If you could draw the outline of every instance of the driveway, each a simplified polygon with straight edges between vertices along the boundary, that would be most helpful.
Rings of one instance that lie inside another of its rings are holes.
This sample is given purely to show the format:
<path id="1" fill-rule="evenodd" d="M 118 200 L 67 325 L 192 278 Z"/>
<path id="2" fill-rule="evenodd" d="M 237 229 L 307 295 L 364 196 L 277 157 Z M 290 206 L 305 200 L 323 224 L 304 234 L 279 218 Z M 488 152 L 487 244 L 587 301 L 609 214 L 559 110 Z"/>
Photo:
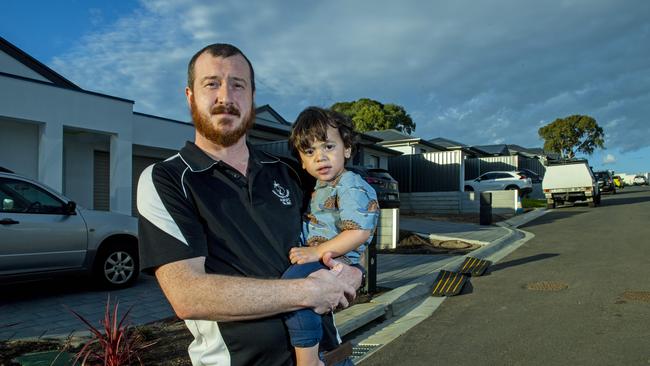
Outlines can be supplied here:
<path id="1" fill-rule="evenodd" d="M 67 308 L 73 309 L 95 324 L 99 325 L 99 320 L 103 318 L 107 298 L 110 294 L 111 303 L 119 301 L 119 314 L 123 314 L 132 306 L 129 317 L 132 324 L 141 324 L 169 317 L 174 315 L 172 310 L 161 291 L 154 277 L 141 275 L 136 284 L 130 288 L 108 292 L 95 289 L 90 281 L 83 278 L 74 277 L 15 285 L 0 286 L 0 339 L 31 338 L 68 335 L 76 330 L 85 329 L 83 325 Z"/>

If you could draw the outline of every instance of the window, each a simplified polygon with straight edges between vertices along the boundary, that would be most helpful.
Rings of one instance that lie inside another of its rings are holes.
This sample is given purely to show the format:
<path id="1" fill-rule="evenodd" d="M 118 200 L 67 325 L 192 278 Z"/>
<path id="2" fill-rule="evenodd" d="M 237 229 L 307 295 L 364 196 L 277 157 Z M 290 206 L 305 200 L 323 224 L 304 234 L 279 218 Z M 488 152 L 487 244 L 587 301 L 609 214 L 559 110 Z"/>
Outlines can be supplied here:
<path id="1" fill-rule="evenodd" d="M 2 212 L 39 213 L 44 214 L 63 214 L 64 210 L 64 203 L 46 191 L 28 182 L 12 179 L 0 178 L 0 199 L 2 203 L 0 210 Z"/>
<path id="2" fill-rule="evenodd" d="M 375 155 L 370 155 L 368 165 L 369 168 L 379 168 L 380 166 L 380 157 Z"/>

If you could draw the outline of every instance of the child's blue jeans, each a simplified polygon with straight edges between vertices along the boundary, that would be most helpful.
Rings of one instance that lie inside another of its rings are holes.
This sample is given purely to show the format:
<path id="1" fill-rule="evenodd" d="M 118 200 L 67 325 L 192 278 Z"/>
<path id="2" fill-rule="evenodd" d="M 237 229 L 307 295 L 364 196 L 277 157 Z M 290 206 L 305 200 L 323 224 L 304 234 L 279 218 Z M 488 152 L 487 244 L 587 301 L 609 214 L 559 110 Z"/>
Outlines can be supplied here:
<path id="1" fill-rule="evenodd" d="M 292 346 L 301 348 L 314 346 L 320 342 L 323 333 L 322 328 L 321 315 L 317 314 L 311 309 L 306 308 L 285 314 L 284 319 L 289 333 Z M 283 279 L 296 279 L 305 278 L 310 274 L 321 269 L 329 269 L 320 262 L 311 262 L 309 263 L 291 265 L 282 276 Z"/>

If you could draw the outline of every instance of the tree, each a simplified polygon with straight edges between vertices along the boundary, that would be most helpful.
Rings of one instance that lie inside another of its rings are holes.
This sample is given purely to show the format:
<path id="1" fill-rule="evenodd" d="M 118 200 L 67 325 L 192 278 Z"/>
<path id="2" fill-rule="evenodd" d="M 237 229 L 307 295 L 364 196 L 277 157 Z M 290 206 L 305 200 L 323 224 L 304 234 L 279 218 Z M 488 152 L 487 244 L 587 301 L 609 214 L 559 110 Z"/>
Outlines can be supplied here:
<path id="1" fill-rule="evenodd" d="M 377 101 L 365 97 L 353 102 L 339 102 L 332 105 L 331 109 L 346 115 L 351 118 L 357 131 L 362 132 L 373 130 L 378 130 L 395 129 L 405 133 L 410 134 L 414 131 L 416 126 L 410 116 L 402 106 L 394 104 L 383 104 Z"/>
<path id="2" fill-rule="evenodd" d="M 576 152 L 582 152 L 588 155 L 592 154 L 595 148 L 604 148 L 604 134 L 603 129 L 599 126 L 594 118 L 584 115 L 572 115 L 564 118 L 559 118 L 538 130 L 539 136 L 545 140 L 544 146 L 544 150 L 553 152 L 560 153 L 562 157 L 570 158 L 574 158 Z"/>

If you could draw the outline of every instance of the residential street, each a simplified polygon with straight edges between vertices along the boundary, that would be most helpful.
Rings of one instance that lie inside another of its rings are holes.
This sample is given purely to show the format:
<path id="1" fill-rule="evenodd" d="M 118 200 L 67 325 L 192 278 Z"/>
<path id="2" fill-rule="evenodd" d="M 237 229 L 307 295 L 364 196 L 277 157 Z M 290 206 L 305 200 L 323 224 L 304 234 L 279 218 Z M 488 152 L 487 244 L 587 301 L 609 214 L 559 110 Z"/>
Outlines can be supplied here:
<path id="1" fill-rule="evenodd" d="M 534 238 L 493 266 L 488 275 L 471 279 L 471 285 L 459 296 L 447 298 L 433 315 L 362 362 L 362 366 L 383 365 L 650 365 L 650 266 L 650 189 L 646 187 L 628 187 L 614 195 L 604 196 L 601 207 L 590 209 L 584 204 L 556 209 L 520 228 L 534 234 Z"/>

